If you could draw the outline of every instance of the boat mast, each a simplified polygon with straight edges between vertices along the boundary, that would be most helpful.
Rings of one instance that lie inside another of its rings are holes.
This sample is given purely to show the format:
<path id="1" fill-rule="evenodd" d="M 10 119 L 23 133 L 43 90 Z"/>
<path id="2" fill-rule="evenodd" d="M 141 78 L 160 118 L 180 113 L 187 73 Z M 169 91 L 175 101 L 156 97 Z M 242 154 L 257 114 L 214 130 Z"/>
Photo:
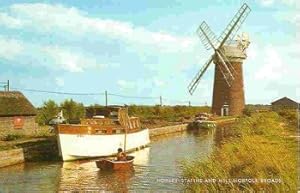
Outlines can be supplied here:
<path id="1" fill-rule="evenodd" d="M 125 131 L 124 142 L 124 152 L 126 152 L 126 148 L 127 138 L 127 127 L 125 127 Z"/>
<path id="2" fill-rule="evenodd" d="M 121 123 L 123 123 L 124 128 L 125 132 L 124 141 L 124 152 L 126 152 L 127 138 L 127 131 L 130 124 L 129 119 L 128 112 L 128 108 L 122 108 L 118 111 L 120 111 L 119 114 L 120 112 Z"/>

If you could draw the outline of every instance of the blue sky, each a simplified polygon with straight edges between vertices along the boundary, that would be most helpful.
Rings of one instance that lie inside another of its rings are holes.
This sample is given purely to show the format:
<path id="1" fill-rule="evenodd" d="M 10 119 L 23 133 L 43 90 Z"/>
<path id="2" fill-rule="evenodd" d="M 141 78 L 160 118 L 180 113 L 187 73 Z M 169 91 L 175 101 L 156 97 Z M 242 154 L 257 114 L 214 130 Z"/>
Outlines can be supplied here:
<path id="1" fill-rule="evenodd" d="M 112 93 L 134 96 L 157 96 L 155 99 L 128 99 L 109 96 L 109 104 L 154 104 L 159 102 L 158 96 L 163 96 L 165 104 L 179 104 L 178 101 L 190 101 L 194 104 L 211 104 L 213 79 L 213 66 L 210 67 L 193 96 L 188 95 L 187 86 L 192 78 L 212 53 L 205 50 L 195 31 L 199 25 L 204 19 L 218 36 L 227 25 L 244 1 L 198 0 L 181 1 L 177 0 L 149 1 L 102 0 L 34 1 L 17 1 L 8 0 L 0 2 L 0 81 L 10 80 L 13 88 L 48 90 L 63 92 L 90 93 L 101 93 L 107 90 Z M 275 99 L 285 96 L 300 101 L 299 61 L 300 55 L 300 38 L 298 32 L 300 24 L 299 3 L 295 0 L 254 0 L 246 1 L 252 10 L 239 32 L 245 32 L 249 34 L 251 43 L 247 51 L 248 57 L 244 63 L 244 78 L 246 102 L 254 104 L 259 103 L 268 104 Z M 37 107 L 48 99 L 53 99 L 59 102 L 70 97 L 85 104 L 104 103 L 104 96 L 74 96 L 39 93 L 22 91 Z"/>

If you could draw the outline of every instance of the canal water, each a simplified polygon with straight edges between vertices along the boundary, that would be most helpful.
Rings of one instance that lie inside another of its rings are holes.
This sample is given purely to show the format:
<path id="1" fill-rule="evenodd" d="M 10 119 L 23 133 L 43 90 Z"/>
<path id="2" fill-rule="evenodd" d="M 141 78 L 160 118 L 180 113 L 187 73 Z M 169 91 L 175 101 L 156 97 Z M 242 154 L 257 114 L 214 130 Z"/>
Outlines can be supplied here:
<path id="1" fill-rule="evenodd" d="M 149 147 L 133 153 L 135 157 L 134 165 L 134 171 L 130 172 L 104 172 L 99 170 L 96 166 L 94 160 L 88 160 L 68 162 L 50 162 L 28 163 L 22 164 L 0 169 L 0 193 L 21 192 L 41 192 L 86 191 L 101 191 L 134 192 L 142 192 L 148 190 L 155 192 L 161 190 L 173 192 L 184 189 L 181 183 L 175 183 L 174 179 L 180 178 L 181 174 L 181 164 L 183 160 L 192 159 L 204 159 L 212 152 L 214 144 L 214 130 L 200 132 L 186 132 L 178 133 L 152 140 Z"/>

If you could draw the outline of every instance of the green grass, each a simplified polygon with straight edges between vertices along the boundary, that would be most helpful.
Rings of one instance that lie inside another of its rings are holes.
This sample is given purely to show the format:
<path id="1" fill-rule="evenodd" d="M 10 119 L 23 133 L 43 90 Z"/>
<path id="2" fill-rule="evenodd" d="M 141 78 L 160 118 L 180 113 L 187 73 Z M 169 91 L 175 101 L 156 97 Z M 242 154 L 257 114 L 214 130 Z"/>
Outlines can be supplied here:
<path id="1" fill-rule="evenodd" d="M 186 187 L 188 190 L 196 192 L 201 191 L 208 191 L 212 192 L 219 191 L 259 191 L 263 190 L 269 192 L 288 192 L 297 190 L 297 175 L 296 171 L 297 165 L 297 141 L 293 138 L 287 136 L 296 134 L 296 129 L 287 117 L 281 116 L 274 112 L 266 112 L 264 113 L 254 113 L 249 117 L 242 117 L 229 128 L 224 139 L 225 143 L 219 147 L 215 149 L 211 156 L 204 161 L 192 160 L 186 160 L 183 164 L 183 176 L 187 178 L 200 178 L 205 179 L 209 178 L 220 179 L 239 179 L 243 178 L 260 179 L 281 179 L 281 183 L 230 183 L 190 184 Z"/>
<path id="2" fill-rule="evenodd" d="M 14 133 L 16 134 L 11 133 L 13 134 L 8 134 L 4 136 L 3 136 L 2 140 L 5 141 L 13 141 L 24 137 L 24 135 L 20 134 L 18 134 Z"/>

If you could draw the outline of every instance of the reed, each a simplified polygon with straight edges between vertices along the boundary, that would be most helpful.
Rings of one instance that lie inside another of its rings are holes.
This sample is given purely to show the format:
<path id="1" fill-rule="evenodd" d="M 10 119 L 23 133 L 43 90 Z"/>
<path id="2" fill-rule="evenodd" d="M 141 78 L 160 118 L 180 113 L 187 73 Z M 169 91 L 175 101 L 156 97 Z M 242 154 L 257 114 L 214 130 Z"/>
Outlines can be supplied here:
<path id="1" fill-rule="evenodd" d="M 297 175 L 296 171 L 297 165 L 297 142 L 295 139 L 287 136 L 295 135 L 296 129 L 293 125 L 289 124 L 290 121 L 274 112 L 268 112 L 264 113 L 255 113 L 248 117 L 242 117 L 228 129 L 227 135 L 225 137 L 223 145 L 215 149 L 213 153 L 203 161 L 203 159 L 193 160 L 185 160 L 183 163 L 183 176 L 186 178 L 211 179 L 254 179 L 259 180 L 255 183 L 240 183 L 232 182 L 200 183 L 186 184 L 186 189 L 194 192 L 205 191 L 213 192 L 218 191 L 249 191 L 286 192 L 295 191 L 297 188 Z M 270 183 L 262 182 L 261 179 L 280 179 L 280 183 Z"/>

